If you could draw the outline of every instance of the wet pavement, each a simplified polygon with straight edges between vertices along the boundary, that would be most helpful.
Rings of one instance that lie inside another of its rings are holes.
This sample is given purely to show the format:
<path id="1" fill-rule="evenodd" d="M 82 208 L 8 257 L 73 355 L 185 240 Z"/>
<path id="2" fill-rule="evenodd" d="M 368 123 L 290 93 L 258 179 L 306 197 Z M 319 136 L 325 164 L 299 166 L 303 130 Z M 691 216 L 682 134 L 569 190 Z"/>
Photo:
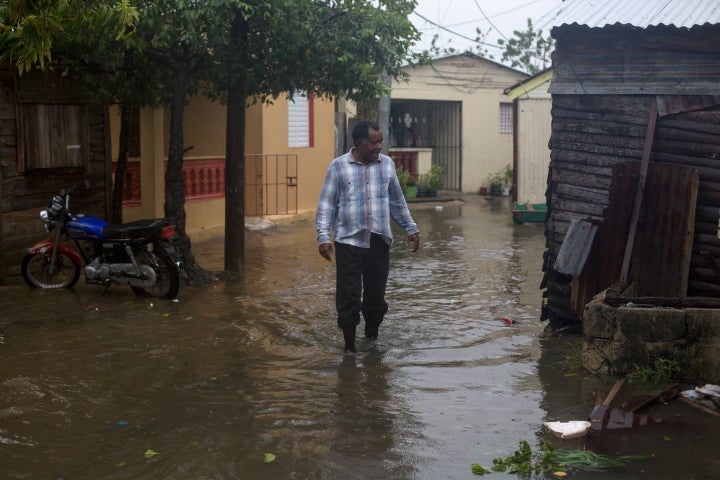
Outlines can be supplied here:
<path id="1" fill-rule="evenodd" d="M 400 241 L 393 246 L 388 294 L 390 310 L 376 342 L 359 341 L 357 355 L 344 355 L 333 312 L 334 267 L 318 256 L 311 221 L 247 233 L 247 262 L 239 281 L 182 289 L 177 301 L 136 298 L 128 288 L 113 287 L 101 298 L 99 287 L 82 285 L 70 291 L 42 292 L 23 287 L 0 288 L 0 479 L 470 479 L 473 462 L 490 468 L 493 458 L 511 455 L 522 439 L 534 444 L 547 439 L 558 447 L 610 454 L 655 454 L 653 458 L 613 471 L 569 472 L 574 479 L 718 478 L 720 467 L 716 452 L 718 419 L 676 403 L 643 412 L 662 416 L 664 422 L 641 429 L 591 433 L 585 438 L 561 441 L 547 432 L 541 422 L 588 419 L 595 389 L 609 390 L 616 379 L 589 376 L 580 369 L 580 338 L 552 335 L 540 321 L 543 225 L 512 225 L 507 199 L 486 200 L 473 195 L 461 202 L 415 203 L 411 207 L 422 232 L 422 250 L 412 255 Z M 215 239 L 195 245 L 194 254 L 205 268 L 221 271 L 223 240 Z M 632 382 L 623 395 L 649 388 Z M 515 478 L 495 473 L 486 478 Z"/>

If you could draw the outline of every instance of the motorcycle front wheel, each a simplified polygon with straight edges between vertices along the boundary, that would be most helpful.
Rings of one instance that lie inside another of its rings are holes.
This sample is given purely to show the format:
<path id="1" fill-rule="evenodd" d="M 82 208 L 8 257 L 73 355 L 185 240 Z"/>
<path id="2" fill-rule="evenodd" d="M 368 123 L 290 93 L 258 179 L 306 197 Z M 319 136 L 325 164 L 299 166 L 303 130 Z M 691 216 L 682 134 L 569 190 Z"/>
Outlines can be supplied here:
<path id="1" fill-rule="evenodd" d="M 81 267 L 70 257 L 62 253 L 58 253 L 55 263 L 54 269 L 51 269 L 51 254 L 39 253 L 37 254 L 29 254 L 24 257 L 21 268 L 22 275 L 25 281 L 33 288 L 48 289 L 54 289 L 69 288 L 75 285 L 79 278 Z"/>
<path id="2" fill-rule="evenodd" d="M 144 297 L 155 297 L 159 298 L 172 299 L 176 298 L 179 291 L 180 283 L 179 271 L 177 265 L 163 252 L 159 248 L 153 252 L 144 250 L 137 254 L 136 257 L 138 264 L 150 266 L 156 272 L 156 284 L 150 287 L 143 287 L 131 286 L 131 288 L 136 295 Z"/>

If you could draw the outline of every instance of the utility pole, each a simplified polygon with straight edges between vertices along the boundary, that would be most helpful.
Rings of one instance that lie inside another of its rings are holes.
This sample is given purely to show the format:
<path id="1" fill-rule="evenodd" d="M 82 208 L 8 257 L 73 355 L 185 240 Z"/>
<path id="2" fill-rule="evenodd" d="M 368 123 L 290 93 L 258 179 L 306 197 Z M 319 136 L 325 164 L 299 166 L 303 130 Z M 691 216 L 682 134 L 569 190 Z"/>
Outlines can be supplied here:
<path id="1" fill-rule="evenodd" d="M 384 139 L 382 152 L 387 155 L 390 142 L 389 124 L 390 118 L 390 89 L 392 85 L 392 78 L 385 70 L 382 76 L 383 85 L 387 91 L 382 93 L 379 99 L 378 110 L 378 123 L 383 134 L 383 139 Z"/>

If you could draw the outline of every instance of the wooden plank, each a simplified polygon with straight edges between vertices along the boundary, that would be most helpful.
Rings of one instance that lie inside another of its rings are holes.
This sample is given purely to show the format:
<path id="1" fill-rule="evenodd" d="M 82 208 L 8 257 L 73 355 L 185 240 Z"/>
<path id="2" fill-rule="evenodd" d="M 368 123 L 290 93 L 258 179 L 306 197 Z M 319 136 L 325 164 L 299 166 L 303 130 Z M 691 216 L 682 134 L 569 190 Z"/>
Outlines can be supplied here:
<path id="1" fill-rule="evenodd" d="M 667 402 L 677 397 L 679 393 L 679 383 L 674 383 L 663 390 L 656 393 L 640 397 L 636 397 L 622 404 L 622 409 L 626 411 L 635 412 L 643 408 L 652 403 L 659 402 Z"/>
<path id="2" fill-rule="evenodd" d="M 621 269 L 620 280 L 622 284 L 626 283 L 631 258 L 634 246 L 635 236 L 645 188 L 645 182 L 647 174 L 649 159 L 652 148 L 657 118 L 657 106 L 654 102 L 651 107 L 649 117 L 639 176 L 629 231 Z"/>
<path id="3" fill-rule="evenodd" d="M 720 417 L 720 411 L 712 409 L 686 398 L 681 395 L 680 400 L 687 404 L 704 412 L 710 414 L 714 416 Z"/>
<path id="4" fill-rule="evenodd" d="M 602 430 L 603 426 L 604 420 L 608 412 L 610 405 L 625 383 L 625 379 L 624 378 L 615 382 L 611 390 L 602 402 L 594 407 L 590 415 L 591 427 L 594 430 Z"/>

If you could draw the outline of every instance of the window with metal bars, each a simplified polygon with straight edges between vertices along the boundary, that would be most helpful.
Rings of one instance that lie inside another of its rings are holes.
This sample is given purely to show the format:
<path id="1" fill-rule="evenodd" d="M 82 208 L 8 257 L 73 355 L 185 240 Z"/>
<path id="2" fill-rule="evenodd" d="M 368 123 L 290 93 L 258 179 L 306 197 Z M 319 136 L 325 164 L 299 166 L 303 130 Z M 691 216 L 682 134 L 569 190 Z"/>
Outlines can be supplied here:
<path id="1" fill-rule="evenodd" d="M 498 122 L 499 128 L 498 132 L 503 133 L 512 134 L 513 131 L 512 126 L 512 103 L 499 103 L 499 118 Z"/>

